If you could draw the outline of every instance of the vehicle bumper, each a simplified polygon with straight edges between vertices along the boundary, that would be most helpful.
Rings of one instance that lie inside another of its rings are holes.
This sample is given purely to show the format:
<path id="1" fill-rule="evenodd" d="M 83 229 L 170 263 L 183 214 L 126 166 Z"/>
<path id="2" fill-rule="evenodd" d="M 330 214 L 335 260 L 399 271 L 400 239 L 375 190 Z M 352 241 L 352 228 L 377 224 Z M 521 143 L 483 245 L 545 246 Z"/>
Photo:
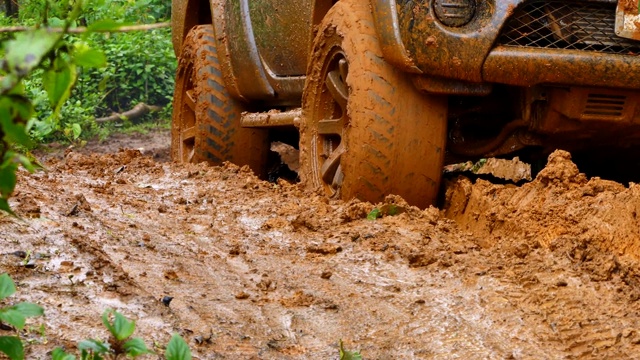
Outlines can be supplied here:
<path id="1" fill-rule="evenodd" d="M 482 81 L 520 86 L 529 86 L 539 84 L 559 84 L 640 89 L 640 56 L 632 55 L 613 55 L 572 50 L 531 49 L 500 46 L 493 49 L 486 58 L 482 71 Z"/>
<path id="2" fill-rule="evenodd" d="M 476 84 L 489 83 L 500 83 L 521 86 L 532 86 L 540 84 L 578 85 L 603 87 L 640 88 L 640 55 L 640 41 L 620 37 L 615 25 L 616 20 L 616 3 L 611 1 L 589 0 L 574 2 L 559 0 L 512 0 L 476 1 L 475 17 L 467 24 L 457 27 L 445 26 L 438 18 L 434 8 L 434 1 L 397 1 L 397 27 L 402 44 L 412 62 L 424 75 L 458 80 Z"/>

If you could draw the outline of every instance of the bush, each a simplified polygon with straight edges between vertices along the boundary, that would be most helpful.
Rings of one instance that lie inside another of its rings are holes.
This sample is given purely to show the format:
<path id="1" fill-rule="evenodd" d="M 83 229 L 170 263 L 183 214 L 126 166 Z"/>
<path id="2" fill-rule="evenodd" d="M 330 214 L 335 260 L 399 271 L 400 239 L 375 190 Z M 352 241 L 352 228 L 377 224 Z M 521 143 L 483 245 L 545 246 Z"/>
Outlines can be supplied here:
<path id="1" fill-rule="evenodd" d="M 103 128 L 95 123 L 95 118 L 129 110 L 139 102 L 155 105 L 171 107 L 175 73 L 177 64 L 172 49 L 170 28 L 162 28 L 149 31 L 140 31 L 121 33 L 94 33 L 87 35 L 66 35 L 66 41 L 75 46 L 102 50 L 107 59 L 106 66 L 98 68 L 78 68 L 74 87 L 68 99 L 58 113 L 49 105 L 47 94 L 42 87 L 41 73 L 36 72 L 24 81 L 25 91 L 34 104 L 37 116 L 29 124 L 31 136 L 37 143 L 61 139 L 74 140 L 81 136 L 87 138 L 100 134 Z M 82 13 L 72 22 L 72 26 L 91 26 L 101 22 L 128 24 L 145 24 L 166 21 L 170 18 L 170 2 L 159 0 L 118 1 L 96 0 L 85 2 L 82 7 Z M 35 25 L 39 23 L 59 27 L 64 25 L 63 19 L 68 18 L 70 9 L 68 1 L 50 2 L 28 0 L 21 3 L 18 20 L 0 16 L 0 25 Z M 169 114 L 172 109 L 166 109 L 163 114 Z"/>

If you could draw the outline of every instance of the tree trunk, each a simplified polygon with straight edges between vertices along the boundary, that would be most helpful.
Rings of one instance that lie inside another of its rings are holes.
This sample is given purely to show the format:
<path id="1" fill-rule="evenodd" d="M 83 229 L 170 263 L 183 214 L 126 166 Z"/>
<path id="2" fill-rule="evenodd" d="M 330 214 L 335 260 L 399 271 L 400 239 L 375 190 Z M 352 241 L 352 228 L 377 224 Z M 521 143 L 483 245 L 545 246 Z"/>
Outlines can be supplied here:
<path id="1" fill-rule="evenodd" d="M 101 123 L 122 120 L 133 120 L 142 116 L 150 112 L 154 112 L 158 111 L 162 109 L 162 107 L 152 105 L 148 105 L 144 103 L 139 103 L 130 110 L 122 113 L 114 113 L 109 116 L 95 119 L 96 123 Z"/>
<path id="2" fill-rule="evenodd" d="M 17 17 L 18 15 L 19 7 L 17 1 L 18 0 L 4 0 L 5 9 L 5 13 L 7 17 Z"/>

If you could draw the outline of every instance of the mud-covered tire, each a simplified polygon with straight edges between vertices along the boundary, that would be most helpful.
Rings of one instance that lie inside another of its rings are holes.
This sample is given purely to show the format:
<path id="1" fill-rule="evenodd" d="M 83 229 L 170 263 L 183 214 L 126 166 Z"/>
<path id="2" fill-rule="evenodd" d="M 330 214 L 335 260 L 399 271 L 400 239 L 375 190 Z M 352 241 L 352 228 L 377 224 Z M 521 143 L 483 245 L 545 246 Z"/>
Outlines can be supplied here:
<path id="1" fill-rule="evenodd" d="M 434 204 L 437 196 L 442 170 L 446 132 L 447 98 L 421 94 L 414 88 L 409 77 L 385 61 L 377 39 L 371 11 L 367 2 L 354 0 L 340 0 L 325 17 L 315 39 L 303 96 L 303 121 L 301 125 L 302 180 L 314 187 L 323 189 L 330 196 L 338 196 L 344 199 L 357 198 L 372 202 L 380 202 L 389 194 L 400 195 L 411 204 L 422 207 Z"/>
<path id="2" fill-rule="evenodd" d="M 243 128 L 240 125 L 240 116 L 244 108 L 241 102 L 231 97 L 225 86 L 216 49 L 214 33 L 211 24 L 193 27 L 185 39 L 179 60 L 174 97 L 172 123 L 172 141 L 171 148 L 172 160 L 180 162 L 198 162 L 205 161 L 217 166 L 226 160 L 241 166 L 248 164 L 257 175 L 264 175 L 268 152 L 268 130 Z"/>

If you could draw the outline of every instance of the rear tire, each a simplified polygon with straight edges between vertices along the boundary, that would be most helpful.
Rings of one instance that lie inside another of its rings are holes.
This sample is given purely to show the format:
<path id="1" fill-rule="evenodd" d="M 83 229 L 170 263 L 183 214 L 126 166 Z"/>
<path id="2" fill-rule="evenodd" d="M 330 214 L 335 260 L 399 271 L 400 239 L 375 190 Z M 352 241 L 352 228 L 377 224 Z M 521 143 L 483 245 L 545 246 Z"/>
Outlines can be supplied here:
<path id="1" fill-rule="evenodd" d="M 198 162 L 205 161 L 217 166 L 226 160 L 241 166 L 249 165 L 254 172 L 260 176 L 264 175 L 267 162 L 268 148 L 268 130 L 243 128 L 240 125 L 240 116 L 244 108 L 242 103 L 230 96 L 223 79 L 215 43 L 214 33 L 211 25 L 201 25 L 191 29 L 184 42 L 178 66 L 174 96 L 174 107 L 172 119 L 172 136 L 171 153 L 174 161 L 183 162 Z"/>
<path id="2" fill-rule="evenodd" d="M 322 188 L 326 194 L 347 200 L 355 197 L 370 202 L 381 202 L 387 194 L 400 195 L 412 205 L 424 207 L 435 203 L 439 188 L 445 149 L 447 113 L 447 101 L 445 97 L 429 96 L 419 93 L 405 74 L 385 61 L 376 36 L 372 14 L 367 2 L 350 0 L 340 0 L 325 16 L 315 40 L 303 97 L 303 122 L 301 128 L 302 179 L 316 188 Z"/>

